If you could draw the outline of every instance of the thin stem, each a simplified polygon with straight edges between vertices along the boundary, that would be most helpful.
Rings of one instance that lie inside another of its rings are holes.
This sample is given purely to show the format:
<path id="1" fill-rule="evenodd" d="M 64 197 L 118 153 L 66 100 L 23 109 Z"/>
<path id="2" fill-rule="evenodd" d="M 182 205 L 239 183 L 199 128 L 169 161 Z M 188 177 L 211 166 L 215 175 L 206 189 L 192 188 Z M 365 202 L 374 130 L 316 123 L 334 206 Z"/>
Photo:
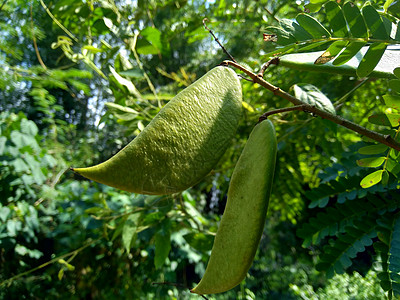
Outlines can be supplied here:
<path id="1" fill-rule="evenodd" d="M 269 111 L 265 113 L 259 118 L 259 122 L 261 122 L 266 119 L 271 115 L 279 113 L 287 112 L 292 111 L 297 111 L 301 110 L 304 111 L 304 105 L 297 105 L 297 106 L 281 108 L 282 109 L 277 109 Z"/>
<path id="2" fill-rule="evenodd" d="M 264 9 L 273 19 L 274 20 L 278 23 L 281 21 L 276 17 L 274 13 L 271 12 L 268 8 L 264 7 Z"/>
<path id="3" fill-rule="evenodd" d="M 91 245 L 92 245 L 103 238 L 104 237 L 100 237 L 100 238 L 91 241 L 85 245 L 73 251 L 60 256 L 50 260 L 34 268 L 22 273 L 16 275 L 12 277 L 1 282 L 0 281 L 0 286 L 2 286 L 12 282 L 13 281 L 18 279 L 33 272 L 45 267 L 67 257 L 71 256 L 75 256 L 78 253 Z"/>
<path id="4" fill-rule="evenodd" d="M 227 54 L 231 61 L 232 60 L 233 62 L 237 62 L 236 61 L 233 57 L 226 49 L 214 34 L 211 29 L 207 27 L 206 22 L 209 19 L 205 18 L 203 20 L 203 24 L 205 28 L 206 29 L 208 30 L 211 35 L 212 35 L 215 40 L 219 45 L 223 51 Z"/>
<path id="5" fill-rule="evenodd" d="M 33 14 L 33 6 L 31 3 L 30 7 L 30 11 L 31 25 L 32 36 L 34 47 L 36 54 L 37 57 L 40 64 L 43 68 L 43 69 L 47 70 L 47 68 L 43 61 L 39 52 L 38 46 L 37 45 L 36 38 L 34 32 Z"/>
<path id="6" fill-rule="evenodd" d="M 57 20 L 47 7 L 43 1 L 44 0 L 40 0 L 40 2 L 42 6 L 46 11 L 47 13 L 58 26 L 72 39 L 76 42 L 78 42 L 78 39 L 66 28 Z"/>
<path id="7" fill-rule="evenodd" d="M 264 64 L 257 75 L 258 76 L 263 77 L 264 74 L 266 70 L 271 64 L 278 65 L 279 63 L 279 57 L 274 57 Z"/>
<path id="8" fill-rule="evenodd" d="M 304 111 L 310 112 L 324 119 L 326 119 L 360 134 L 378 142 L 386 145 L 396 150 L 400 151 L 400 144 L 396 141 L 389 135 L 384 135 L 367 129 L 342 117 L 332 114 L 326 111 L 320 109 L 313 105 L 307 104 L 295 97 L 275 86 L 269 83 L 259 76 L 252 72 L 248 70 L 244 67 L 234 62 L 230 61 L 224 61 L 224 64 L 232 66 L 240 70 L 245 73 L 256 83 L 271 91 L 275 95 L 285 99 L 289 101 L 295 105 L 302 105 Z"/>
<path id="9" fill-rule="evenodd" d="M 368 81 L 369 81 L 370 78 L 365 78 L 360 82 L 353 88 L 343 96 L 335 102 L 335 109 L 338 110 L 352 93 L 355 91 Z"/>
<path id="10" fill-rule="evenodd" d="M 133 52 L 135 59 L 145 78 L 147 82 L 149 87 L 156 99 L 158 104 L 158 107 L 162 107 L 161 103 L 154 86 L 151 81 L 149 77 L 144 69 L 143 65 L 140 60 L 139 56 L 136 50 L 136 46 L 138 35 L 139 34 L 135 34 L 133 39 L 132 39 L 128 41 L 128 45 L 130 46 L 132 52 Z"/>

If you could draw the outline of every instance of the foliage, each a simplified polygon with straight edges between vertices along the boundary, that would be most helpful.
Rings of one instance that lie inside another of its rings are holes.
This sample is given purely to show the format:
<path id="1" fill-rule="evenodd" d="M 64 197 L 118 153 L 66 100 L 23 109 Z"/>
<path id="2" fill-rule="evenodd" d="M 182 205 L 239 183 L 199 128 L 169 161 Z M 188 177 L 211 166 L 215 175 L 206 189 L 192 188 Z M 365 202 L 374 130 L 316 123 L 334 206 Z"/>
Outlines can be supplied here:
<path id="1" fill-rule="evenodd" d="M 373 70 L 388 49 L 399 43 L 397 1 L 363 2 L 310 1 L 306 6 L 310 13 L 304 13 L 303 5 L 285 1 L 58 1 L 37 1 L 31 4 L 23 1 L 7 1 L 0 11 L 2 31 L 0 63 L 4 72 L 0 79 L 0 182 L 1 299 L 42 297 L 87 298 L 189 299 L 195 297 L 188 292 L 203 274 L 216 229 L 224 208 L 231 173 L 251 129 L 263 112 L 288 106 L 285 101 L 251 82 L 243 80 L 243 116 L 232 146 L 227 151 L 216 169 L 199 184 L 179 195 L 159 197 L 128 194 L 63 173 L 67 165 L 89 165 L 107 159 L 142 130 L 166 102 L 181 89 L 226 58 L 203 27 L 202 18 L 209 17 L 207 24 L 238 61 L 251 69 L 257 69 L 274 54 L 307 54 L 317 51 L 318 67 L 329 64 L 338 68 L 336 75 L 300 71 L 283 66 L 268 69 L 264 76 L 266 80 L 306 101 L 327 107 L 332 112 L 396 138 L 398 130 L 398 69 L 390 69 L 390 79 Z M 278 135 L 278 159 L 268 218 L 256 259 L 245 281 L 236 288 L 213 299 L 298 298 L 333 298 L 348 293 L 379 299 L 382 294 L 375 277 L 388 295 L 399 296 L 397 233 L 399 229 L 398 212 L 398 152 L 368 140 L 360 142 L 359 135 L 299 111 L 270 116 Z M 356 59 L 351 76 L 339 69 Z M 277 43 L 263 41 L 262 32 L 276 35 Z M 315 265 L 333 277 L 328 281 L 317 272 Z M 361 80 L 361 77 L 378 75 L 380 79 Z M 38 52 L 46 68 L 38 62 Z M 376 266 L 376 274 L 369 270 Z"/>

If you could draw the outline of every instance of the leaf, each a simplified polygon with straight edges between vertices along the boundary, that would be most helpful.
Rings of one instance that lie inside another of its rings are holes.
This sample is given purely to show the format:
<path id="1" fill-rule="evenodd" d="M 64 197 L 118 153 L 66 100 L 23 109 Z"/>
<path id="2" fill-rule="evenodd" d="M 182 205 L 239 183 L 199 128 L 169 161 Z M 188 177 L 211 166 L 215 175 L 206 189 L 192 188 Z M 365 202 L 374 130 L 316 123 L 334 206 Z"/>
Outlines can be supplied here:
<path id="1" fill-rule="evenodd" d="M 297 42 L 296 38 L 290 33 L 282 28 L 281 27 L 277 27 L 271 26 L 266 28 L 267 31 L 273 33 L 277 36 L 277 44 L 283 46 L 294 44 Z"/>
<path id="2" fill-rule="evenodd" d="M 382 173 L 385 171 L 383 170 L 379 170 L 370 174 L 363 178 L 360 184 L 362 188 L 368 188 L 380 182 L 382 178 Z"/>
<path id="3" fill-rule="evenodd" d="M 320 51 L 305 53 L 298 53 L 288 54 L 281 56 L 279 65 L 286 67 L 308 71 L 332 73 L 353 76 L 357 75 L 356 71 L 360 63 L 362 58 L 369 48 L 368 46 L 362 47 L 358 53 L 348 53 L 353 51 L 352 47 L 356 45 L 347 45 L 347 46 L 338 57 L 335 58 L 336 63 L 328 62 L 324 64 L 315 64 L 316 60 L 323 55 L 324 51 Z M 383 78 L 395 78 L 394 70 L 397 65 L 400 65 L 400 58 L 399 51 L 394 47 L 388 46 L 384 54 L 378 64 L 369 76 L 370 77 Z"/>
<path id="4" fill-rule="evenodd" d="M 310 84 L 297 84 L 293 86 L 295 97 L 308 104 L 313 105 L 320 109 L 332 114 L 336 114 L 335 108 L 333 106 L 330 100 L 316 87 Z"/>
<path id="5" fill-rule="evenodd" d="M 242 101 L 242 105 L 244 109 L 245 109 L 251 113 L 254 113 L 255 111 L 253 107 L 251 105 L 244 101 Z"/>
<path id="6" fill-rule="evenodd" d="M 393 71 L 394 75 L 398 78 L 400 79 L 400 67 L 396 67 Z"/>
<path id="7" fill-rule="evenodd" d="M 357 69 L 357 75 L 362 78 L 368 76 L 374 69 L 378 64 L 386 50 L 387 44 L 383 43 L 372 43 L 369 48 L 367 52 L 362 59 Z"/>
<path id="8" fill-rule="evenodd" d="M 389 254 L 390 252 L 389 259 L 389 270 L 390 278 L 393 290 L 395 296 L 400 296 L 400 275 L 399 277 L 400 271 L 400 217 L 398 214 L 394 223 L 392 234 L 392 239 L 390 245 Z"/>
<path id="9" fill-rule="evenodd" d="M 214 236 L 209 234 L 199 233 L 190 233 L 183 236 L 186 241 L 190 244 L 190 246 L 202 252 L 210 251 L 212 249 L 214 238 Z"/>
<path id="10" fill-rule="evenodd" d="M 62 280 L 64 273 L 64 268 L 61 268 L 59 271 L 57 276 L 59 280 Z"/>
<path id="11" fill-rule="evenodd" d="M 393 79 L 388 82 L 389 88 L 393 91 L 397 93 L 400 93 L 400 80 L 398 79 Z M 1 154 L 1 149 L 0 152 Z"/>
<path id="12" fill-rule="evenodd" d="M 348 33 L 346 20 L 345 20 L 342 9 L 336 1 L 330 1 L 325 4 L 325 8 L 326 16 L 330 25 L 330 27 L 335 36 L 340 37 L 348 37 L 349 33 Z"/>
<path id="13" fill-rule="evenodd" d="M 314 37 L 310 34 L 302 27 L 294 21 L 289 19 L 284 19 L 280 21 L 280 25 L 283 29 L 289 33 L 298 41 L 302 41 L 309 40 L 313 38 Z"/>
<path id="14" fill-rule="evenodd" d="M 163 43 L 162 38 L 162 34 L 157 28 L 151 27 L 146 27 L 146 28 L 142 30 L 140 34 L 148 41 L 150 45 L 154 47 L 157 51 L 158 52 L 164 55 L 168 55 L 169 53 L 169 47 Z M 138 47 L 137 52 L 143 54 L 158 54 L 153 52 L 150 53 L 143 49 L 146 47 Z"/>
<path id="15" fill-rule="evenodd" d="M 400 111 L 400 96 L 388 95 L 384 95 L 383 98 L 385 102 L 386 106 L 388 106 L 390 108 Z"/>
<path id="16" fill-rule="evenodd" d="M 165 261 L 168 256 L 171 249 L 170 233 L 169 230 L 162 229 L 155 236 L 155 253 L 154 262 L 156 269 L 158 269 L 163 265 Z"/>
<path id="17" fill-rule="evenodd" d="M 377 11 L 371 5 L 367 5 L 362 8 L 362 13 L 364 17 L 364 19 L 370 31 L 370 36 L 371 34 L 372 38 L 377 39 L 387 40 L 389 39 L 389 35 L 386 30 L 385 26 L 381 17 Z"/>
<path id="18" fill-rule="evenodd" d="M 365 158 L 358 160 L 357 161 L 357 165 L 361 166 L 362 167 L 378 167 L 382 165 L 386 159 L 385 157 L 371 157 L 369 158 Z"/>
<path id="19" fill-rule="evenodd" d="M 346 63 L 358 53 L 366 43 L 364 42 L 352 42 L 347 45 L 347 46 L 337 58 L 333 61 L 333 65 L 342 65 Z"/>
<path id="20" fill-rule="evenodd" d="M 122 230 L 122 243 L 127 253 L 129 253 L 135 239 L 136 235 L 136 231 L 138 226 L 138 222 L 140 215 L 140 214 L 135 213 L 129 215 L 124 224 L 124 226 Z"/>
<path id="21" fill-rule="evenodd" d="M 366 155 L 374 155 L 379 154 L 385 152 L 388 148 L 388 146 L 381 144 L 375 144 L 377 145 L 372 145 L 361 147 L 363 148 L 358 149 L 358 153 Z"/>
<path id="22" fill-rule="evenodd" d="M 340 53 L 346 46 L 348 44 L 347 41 L 337 41 L 333 43 L 332 43 L 326 51 L 319 57 L 317 59 L 314 63 L 317 64 L 324 64 L 330 61 L 336 57 L 336 55 Z"/>
<path id="23" fill-rule="evenodd" d="M 368 31 L 365 23 L 360 11 L 357 6 L 357 5 L 351 2 L 346 2 L 343 7 L 343 12 L 345 16 L 347 22 L 350 29 L 351 35 L 356 38 L 368 38 Z"/>
<path id="24" fill-rule="evenodd" d="M 110 108 L 112 108 L 116 110 L 118 110 L 122 112 L 138 115 L 139 113 L 139 112 L 127 106 L 123 106 L 112 102 L 106 102 L 105 105 Z"/>
<path id="25" fill-rule="evenodd" d="M 307 14 L 302 13 L 298 15 L 297 14 L 296 20 L 302 28 L 303 28 L 316 39 L 323 38 L 328 38 L 332 35 L 329 32 L 319 21 Z"/>
<path id="26" fill-rule="evenodd" d="M 130 78 L 137 78 L 135 79 L 143 78 L 144 76 L 143 71 L 139 69 L 133 68 L 135 69 L 131 69 L 119 72 L 120 75 Z"/>
<path id="27" fill-rule="evenodd" d="M 120 75 L 115 71 L 115 69 L 110 66 L 110 70 L 112 74 L 120 85 L 124 86 L 128 89 L 129 93 L 133 95 L 139 99 L 142 99 L 142 97 L 140 93 L 132 82 L 132 81 L 126 79 Z"/>
<path id="28" fill-rule="evenodd" d="M 379 125 L 392 127 L 396 127 L 399 125 L 400 121 L 400 114 L 391 114 L 387 113 L 385 114 L 376 114 L 369 117 L 368 116 L 368 121 L 373 124 Z"/>

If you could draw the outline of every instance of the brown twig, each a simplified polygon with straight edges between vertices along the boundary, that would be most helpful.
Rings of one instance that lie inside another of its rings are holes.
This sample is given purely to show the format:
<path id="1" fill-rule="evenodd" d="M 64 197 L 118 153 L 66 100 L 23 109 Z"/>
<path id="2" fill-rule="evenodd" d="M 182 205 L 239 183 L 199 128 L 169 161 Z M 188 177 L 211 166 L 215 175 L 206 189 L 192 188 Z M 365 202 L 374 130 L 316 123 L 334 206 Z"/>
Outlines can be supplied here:
<path id="1" fill-rule="evenodd" d="M 230 59 L 231 60 L 234 62 L 236 62 L 236 61 L 233 57 L 226 49 L 214 34 L 210 28 L 209 29 L 205 22 L 209 20 L 206 18 L 203 19 L 203 24 L 205 28 L 206 29 L 208 30 L 211 35 L 212 35 L 215 40 Z"/>
<path id="2" fill-rule="evenodd" d="M 278 65 L 279 63 L 279 57 L 274 57 L 264 64 L 257 75 L 258 76 L 262 78 L 266 70 L 271 64 Z"/>
<path id="3" fill-rule="evenodd" d="M 271 91 L 275 95 L 285 99 L 289 101 L 295 105 L 302 105 L 304 111 L 310 112 L 324 119 L 326 119 L 360 134 L 394 149 L 400 152 L 400 143 L 399 143 L 389 135 L 384 135 L 368 129 L 341 117 L 320 109 L 313 105 L 307 104 L 303 102 L 299 99 L 295 97 L 275 86 L 266 81 L 261 77 L 237 63 L 230 61 L 224 61 L 224 64 L 229 65 L 240 70 L 246 74 L 256 83 Z"/>

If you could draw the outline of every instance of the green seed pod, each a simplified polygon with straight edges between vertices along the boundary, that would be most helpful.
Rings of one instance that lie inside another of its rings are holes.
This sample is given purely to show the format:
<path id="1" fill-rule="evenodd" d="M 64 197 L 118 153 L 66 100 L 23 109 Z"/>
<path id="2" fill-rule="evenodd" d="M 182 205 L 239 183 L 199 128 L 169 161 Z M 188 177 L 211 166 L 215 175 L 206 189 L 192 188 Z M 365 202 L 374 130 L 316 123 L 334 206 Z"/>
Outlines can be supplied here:
<path id="1" fill-rule="evenodd" d="M 235 72 L 227 67 L 219 66 L 211 70 L 198 80 L 175 96 L 157 115 L 140 134 L 136 137 L 124 148 L 108 160 L 100 164 L 86 168 L 72 168 L 72 170 L 87 178 L 125 191 L 146 194 L 169 194 L 182 191 L 196 184 L 213 169 L 229 145 L 236 131 L 241 114 L 242 98 L 242 92 L 240 82 Z"/>
<path id="2" fill-rule="evenodd" d="M 227 203 L 214 242 L 210 258 L 204 275 L 199 284 L 190 291 L 199 294 L 205 294 L 220 293 L 231 289 L 240 283 L 245 277 L 252 263 L 260 241 L 266 217 L 275 167 L 277 143 L 274 127 L 269 120 L 265 120 L 255 126 L 234 169 L 229 187 Z"/>

